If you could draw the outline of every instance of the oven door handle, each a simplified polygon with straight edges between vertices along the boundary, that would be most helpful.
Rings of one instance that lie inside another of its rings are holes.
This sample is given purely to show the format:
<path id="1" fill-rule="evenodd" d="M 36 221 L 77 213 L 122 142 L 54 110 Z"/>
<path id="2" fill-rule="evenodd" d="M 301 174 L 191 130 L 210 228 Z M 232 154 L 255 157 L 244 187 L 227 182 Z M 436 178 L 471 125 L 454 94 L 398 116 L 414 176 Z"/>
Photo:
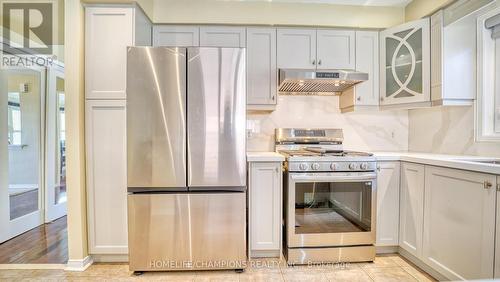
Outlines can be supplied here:
<path id="1" fill-rule="evenodd" d="M 330 181 L 341 182 L 366 181 L 373 181 L 377 178 L 375 173 L 362 173 L 354 175 L 344 174 L 330 174 L 326 175 L 321 173 L 316 173 L 314 174 L 290 174 L 291 178 L 295 181 L 313 181 L 311 182 L 318 181 L 326 182 Z"/>

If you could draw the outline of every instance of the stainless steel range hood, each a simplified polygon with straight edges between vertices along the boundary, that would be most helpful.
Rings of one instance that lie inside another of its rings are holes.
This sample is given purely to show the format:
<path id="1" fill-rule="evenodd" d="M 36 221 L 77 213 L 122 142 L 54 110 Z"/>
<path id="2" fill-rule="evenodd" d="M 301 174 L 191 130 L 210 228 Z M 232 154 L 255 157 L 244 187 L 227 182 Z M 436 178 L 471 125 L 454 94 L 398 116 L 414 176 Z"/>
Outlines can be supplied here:
<path id="1" fill-rule="evenodd" d="M 279 69 L 279 86 L 278 91 L 283 95 L 302 95 L 306 94 L 313 95 L 338 95 L 347 89 L 361 82 L 368 80 L 368 74 L 360 72 L 344 70 L 315 70 L 293 69 Z"/>

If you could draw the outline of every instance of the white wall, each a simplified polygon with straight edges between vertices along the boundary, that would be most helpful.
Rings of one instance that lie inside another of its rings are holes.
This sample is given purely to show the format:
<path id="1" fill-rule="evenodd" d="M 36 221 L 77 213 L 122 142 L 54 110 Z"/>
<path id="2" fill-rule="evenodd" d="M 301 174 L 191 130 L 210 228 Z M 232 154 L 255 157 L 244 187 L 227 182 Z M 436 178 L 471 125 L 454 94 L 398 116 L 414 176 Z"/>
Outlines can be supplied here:
<path id="1" fill-rule="evenodd" d="M 396 25 L 404 22 L 404 7 L 382 7 L 338 5 L 311 3 L 289 3 L 266 1 L 246 1 L 196 0 L 154 0 L 153 11 L 153 22 L 158 23 L 234 24 L 292 25 L 338 26 L 382 28 Z"/>
<path id="2" fill-rule="evenodd" d="M 338 97 L 332 96 L 279 96 L 278 105 L 275 111 L 271 113 L 251 113 L 247 114 L 248 125 L 260 131 L 247 139 L 247 150 L 252 151 L 269 151 L 274 150 L 274 129 L 279 127 L 340 128 L 344 130 L 344 143 L 346 149 L 373 151 L 408 151 L 408 111 L 386 111 L 360 112 L 341 114 L 338 108 Z"/>

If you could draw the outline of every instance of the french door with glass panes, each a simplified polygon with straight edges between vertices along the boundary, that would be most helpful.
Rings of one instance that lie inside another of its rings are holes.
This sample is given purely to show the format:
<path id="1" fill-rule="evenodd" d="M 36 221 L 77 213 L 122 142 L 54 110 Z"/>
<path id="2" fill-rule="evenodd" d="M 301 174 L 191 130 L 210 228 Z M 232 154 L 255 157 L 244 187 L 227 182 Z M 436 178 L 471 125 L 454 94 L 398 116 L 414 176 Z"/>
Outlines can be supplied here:
<path id="1" fill-rule="evenodd" d="M 43 214 L 44 188 L 43 181 L 44 169 L 43 162 L 44 152 L 43 147 L 45 134 L 44 129 L 45 101 L 45 69 L 32 67 L 21 69 L 0 69 L 0 203 L 0 243 L 40 225 L 44 222 Z"/>
<path id="2" fill-rule="evenodd" d="M 416 105 L 420 103 L 430 102 L 430 22 L 428 18 L 410 22 L 394 27 L 385 30 L 380 33 L 380 77 L 381 81 L 380 85 L 381 89 L 380 94 L 380 105 L 412 104 Z"/>

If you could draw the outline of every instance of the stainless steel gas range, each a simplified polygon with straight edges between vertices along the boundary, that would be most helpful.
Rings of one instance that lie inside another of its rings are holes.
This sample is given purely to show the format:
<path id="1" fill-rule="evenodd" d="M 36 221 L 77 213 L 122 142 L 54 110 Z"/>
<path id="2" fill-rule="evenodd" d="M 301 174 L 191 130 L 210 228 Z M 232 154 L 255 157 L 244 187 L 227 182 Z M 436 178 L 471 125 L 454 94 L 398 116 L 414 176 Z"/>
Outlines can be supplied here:
<path id="1" fill-rule="evenodd" d="M 365 152 L 343 151 L 343 133 L 341 129 L 302 129 L 280 128 L 275 131 L 276 151 L 286 156 L 284 178 L 284 191 L 285 255 L 289 265 L 299 264 L 374 261 L 375 256 L 376 178 L 376 164 L 374 156 Z"/>

